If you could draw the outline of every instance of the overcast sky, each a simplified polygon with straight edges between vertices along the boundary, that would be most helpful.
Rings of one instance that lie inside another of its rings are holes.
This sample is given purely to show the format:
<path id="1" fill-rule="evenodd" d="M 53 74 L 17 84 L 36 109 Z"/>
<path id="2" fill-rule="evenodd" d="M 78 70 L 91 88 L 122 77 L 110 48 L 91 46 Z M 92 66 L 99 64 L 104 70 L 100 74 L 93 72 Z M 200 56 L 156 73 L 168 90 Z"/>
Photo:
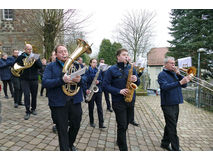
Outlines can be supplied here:
<path id="1" fill-rule="evenodd" d="M 92 15 L 87 26 L 85 30 L 89 32 L 87 35 L 87 40 L 89 44 L 93 43 L 92 50 L 93 48 L 93 53 L 97 53 L 102 40 L 105 38 L 110 40 L 112 42 L 116 41 L 113 37 L 114 33 L 115 35 L 115 30 L 124 14 L 128 11 L 130 11 L 133 9 L 111 8 L 110 10 L 106 8 L 103 8 L 99 9 L 94 9 L 88 10 L 82 9 L 80 10 L 82 15 L 82 16 L 91 15 Z M 149 11 L 152 11 L 156 12 L 156 16 L 154 20 L 156 23 L 155 22 L 154 33 L 154 38 L 153 47 L 168 47 L 169 45 L 167 41 L 172 39 L 168 32 L 169 32 L 168 27 L 170 26 L 169 17 L 169 13 L 172 9 L 149 9 Z"/>
<path id="2" fill-rule="evenodd" d="M 10 4 L 6 1 L 2 1 L 0 8 L 5 9 L 17 9 L 15 8 L 26 9 L 80 9 L 85 16 L 92 14 L 90 21 L 85 29 L 89 33 L 87 36 L 87 40 L 89 44 L 93 43 L 92 49 L 94 53 L 98 52 L 101 41 L 105 38 L 110 39 L 111 42 L 113 42 L 113 36 L 115 29 L 117 25 L 120 21 L 123 14 L 125 14 L 126 10 L 139 9 L 144 9 L 155 10 L 156 14 L 155 22 L 155 28 L 154 32 L 155 34 L 155 38 L 153 47 L 168 47 L 169 45 L 167 41 L 173 38 L 167 33 L 169 32 L 168 28 L 170 25 L 169 13 L 173 7 L 173 9 L 189 9 L 208 8 L 212 7 L 212 0 L 204 0 L 200 1 L 190 0 L 150 0 L 146 1 L 142 0 L 79 0 L 68 0 L 50 1 L 38 0 L 34 1 L 24 0 L 10 0 Z"/>

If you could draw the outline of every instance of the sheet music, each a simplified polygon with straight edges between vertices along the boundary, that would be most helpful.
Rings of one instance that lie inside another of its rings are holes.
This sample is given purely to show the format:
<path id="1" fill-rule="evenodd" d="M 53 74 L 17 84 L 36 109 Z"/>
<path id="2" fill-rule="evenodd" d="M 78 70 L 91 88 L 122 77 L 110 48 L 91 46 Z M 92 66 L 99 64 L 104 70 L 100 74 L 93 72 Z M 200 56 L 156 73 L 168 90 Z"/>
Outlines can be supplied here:
<path id="1" fill-rule="evenodd" d="M 105 64 L 101 63 L 99 66 L 99 68 L 103 71 L 105 71 L 109 68 L 107 64 Z"/>
<path id="2" fill-rule="evenodd" d="M 191 67 L 192 65 L 192 61 L 191 57 L 184 57 L 186 58 L 182 58 L 178 59 L 178 67 L 181 68 Z"/>
<path id="3" fill-rule="evenodd" d="M 138 61 L 137 61 L 135 66 L 139 68 L 145 68 L 147 64 L 147 59 L 145 58 L 139 58 Z"/>
<path id="4" fill-rule="evenodd" d="M 87 67 L 86 66 L 82 69 L 78 70 L 75 72 L 71 73 L 71 74 L 70 77 L 71 75 L 71 80 L 77 76 L 79 76 L 85 73 Z"/>
<path id="5" fill-rule="evenodd" d="M 39 59 L 40 55 L 38 54 L 31 53 L 27 60 L 28 63 L 31 59 L 35 59 L 35 60 Z"/>

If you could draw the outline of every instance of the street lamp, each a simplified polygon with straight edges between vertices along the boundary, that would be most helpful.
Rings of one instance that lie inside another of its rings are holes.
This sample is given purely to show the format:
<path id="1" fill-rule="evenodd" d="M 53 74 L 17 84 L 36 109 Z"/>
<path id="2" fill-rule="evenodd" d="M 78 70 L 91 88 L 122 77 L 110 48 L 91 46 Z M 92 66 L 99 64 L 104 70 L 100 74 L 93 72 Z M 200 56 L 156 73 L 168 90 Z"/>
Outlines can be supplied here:
<path id="1" fill-rule="evenodd" d="M 206 52 L 205 51 L 205 49 L 204 48 L 200 48 L 197 50 L 198 54 L 198 65 L 197 72 L 198 70 L 197 74 L 198 73 L 197 75 L 199 79 L 200 77 L 200 53 Z M 200 107 L 200 85 L 197 85 L 196 94 L 196 106 L 199 107 Z"/>

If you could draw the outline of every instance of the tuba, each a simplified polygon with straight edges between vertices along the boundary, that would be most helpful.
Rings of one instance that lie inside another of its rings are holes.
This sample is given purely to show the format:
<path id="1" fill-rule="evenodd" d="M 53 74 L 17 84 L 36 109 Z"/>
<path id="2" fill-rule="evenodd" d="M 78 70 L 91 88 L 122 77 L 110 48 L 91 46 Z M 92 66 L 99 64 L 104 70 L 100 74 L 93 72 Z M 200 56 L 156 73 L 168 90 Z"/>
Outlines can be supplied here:
<path id="1" fill-rule="evenodd" d="M 129 71 L 126 85 L 126 88 L 129 90 L 127 95 L 125 97 L 125 102 L 132 102 L 132 100 L 135 89 L 137 89 L 137 85 L 131 82 L 131 77 L 133 74 L 133 64 L 131 64 L 131 67 Z"/>
<path id="2" fill-rule="evenodd" d="M 68 58 L 65 63 L 62 72 L 65 74 L 72 75 L 73 71 L 75 74 L 76 69 L 74 65 L 74 61 L 84 53 L 90 54 L 92 52 L 91 47 L 85 41 L 81 39 L 77 39 L 77 47 L 74 51 Z M 64 85 L 62 87 L 63 92 L 68 96 L 73 96 L 77 94 L 80 88 L 75 82 L 70 82 L 72 83 L 67 83 Z M 85 68 L 84 71 L 85 73 Z M 82 72 L 81 73 L 82 75 Z"/>

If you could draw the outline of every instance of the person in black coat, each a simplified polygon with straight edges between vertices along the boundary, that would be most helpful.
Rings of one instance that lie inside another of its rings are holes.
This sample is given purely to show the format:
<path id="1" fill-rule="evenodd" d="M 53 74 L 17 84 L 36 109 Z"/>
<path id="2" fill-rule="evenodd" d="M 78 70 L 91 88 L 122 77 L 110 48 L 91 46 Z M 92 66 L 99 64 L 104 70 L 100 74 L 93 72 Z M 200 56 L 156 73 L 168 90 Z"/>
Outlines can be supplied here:
<path id="1" fill-rule="evenodd" d="M 166 57 L 164 61 L 164 67 L 163 71 L 159 73 L 158 78 L 158 82 L 160 86 L 161 107 L 164 114 L 165 121 L 166 125 L 165 125 L 163 138 L 161 142 L 161 147 L 169 151 L 178 151 L 180 150 L 179 143 L 179 139 L 177 135 L 177 126 L 179 111 L 179 104 L 183 102 L 183 98 L 181 88 L 185 88 L 190 80 L 190 76 L 183 77 L 180 73 L 175 66 L 175 59 L 172 57 Z M 170 146 L 171 143 L 171 148 Z"/>
<path id="2" fill-rule="evenodd" d="M 8 83 L 9 87 L 12 97 L 14 96 L 14 94 L 11 78 L 12 78 L 12 74 L 10 70 L 12 65 L 13 65 L 13 58 L 9 57 L 8 56 L 6 53 L 2 53 L 0 61 L 0 79 L 2 80 L 3 84 L 3 88 L 5 96 L 5 98 L 9 99 L 7 98 L 9 98 L 7 92 L 7 85 Z"/>
<path id="3" fill-rule="evenodd" d="M 26 110 L 26 114 L 24 117 L 25 120 L 27 120 L 30 118 L 30 114 L 37 115 L 36 109 L 37 105 L 37 101 L 38 83 L 38 70 L 42 68 L 42 64 L 40 60 L 40 58 L 38 58 L 31 67 L 23 70 L 20 76 L 21 82 L 21 86 L 24 93 L 24 102 Z M 24 49 L 25 51 L 16 59 L 15 63 L 16 63 L 21 66 L 23 66 L 23 59 L 25 58 L 29 58 L 29 57 L 32 53 L 32 47 L 30 44 L 26 44 Z M 31 99 L 30 101 L 30 97 L 31 95 Z M 31 105 L 31 110 L 30 108 Z"/>

